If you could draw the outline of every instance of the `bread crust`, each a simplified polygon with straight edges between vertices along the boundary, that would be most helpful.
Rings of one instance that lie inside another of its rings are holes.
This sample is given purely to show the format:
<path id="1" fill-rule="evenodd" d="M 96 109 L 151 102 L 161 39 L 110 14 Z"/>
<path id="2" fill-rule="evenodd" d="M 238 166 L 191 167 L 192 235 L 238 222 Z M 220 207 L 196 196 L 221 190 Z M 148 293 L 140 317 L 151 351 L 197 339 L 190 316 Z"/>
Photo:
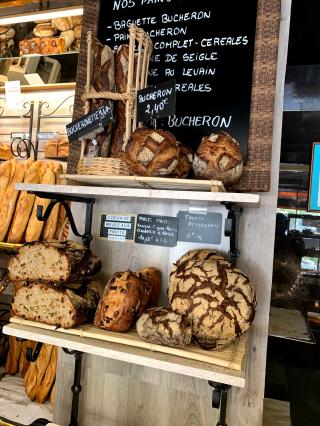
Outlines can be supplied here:
<path id="1" fill-rule="evenodd" d="M 191 172 L 192 171 L 192 167 L 194 154 L 191 148 L 177 141 L 179 151 L 177 164 L 172 173 L 169 177 L 183 178 L 187 178 Z"/>

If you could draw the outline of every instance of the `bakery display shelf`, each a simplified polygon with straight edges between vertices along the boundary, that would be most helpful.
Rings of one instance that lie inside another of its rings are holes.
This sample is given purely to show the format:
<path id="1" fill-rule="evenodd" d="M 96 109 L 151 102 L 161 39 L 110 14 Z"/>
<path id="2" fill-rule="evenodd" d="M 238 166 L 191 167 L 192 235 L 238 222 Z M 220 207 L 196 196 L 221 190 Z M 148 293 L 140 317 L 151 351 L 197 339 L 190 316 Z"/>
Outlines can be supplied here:
<path id="1" fill-rule="evenodd" d="M 211 351 L 212 356 L 216 361 L 229 367 L 218 365 L 173 354 L 180 351 L 189 352 L 186 350 L 161 346 L 162 353 L 157 346 L 145 343 L 133 333 L 125 334 L 106 332 L 91 325 L 84 326 L 68 330 L 61 329 L 13 317 L 3 330 L 4 333 L 13 336 L 37 341 L 91 354 L 175 373 L 226 384 L 239 387 L 245 387 L 245 357 L 246 336 L 241 337 L 238 342 L 222 351 Z M 234 370 L 235 365 L 241 370 Z M 197 348 L 199 352 L 207 352 Z"/>
<path id="2" fill-rule="evenodd" d="M 109 187 L 78 185 L 54 185 L 32 184 L 16 184 L 16 190 L 22 190 L 43 192 L 55 194 L 76 195 L 86 197 L 116 197 L 158 199 L 181 201 L 179 200 L 191 201 L 189 200 L 205 201 L 215 203 L 228 202 L 250 207 L 258 206 L 260 198 L 258 194 L 218 192 L 209 192 L 185 190 L 183 191 L 175 190 L 130 188 L 126 187 L 125 181 L 118 187 Z M 64 175 L 64 177 L 69 175 Z"/>

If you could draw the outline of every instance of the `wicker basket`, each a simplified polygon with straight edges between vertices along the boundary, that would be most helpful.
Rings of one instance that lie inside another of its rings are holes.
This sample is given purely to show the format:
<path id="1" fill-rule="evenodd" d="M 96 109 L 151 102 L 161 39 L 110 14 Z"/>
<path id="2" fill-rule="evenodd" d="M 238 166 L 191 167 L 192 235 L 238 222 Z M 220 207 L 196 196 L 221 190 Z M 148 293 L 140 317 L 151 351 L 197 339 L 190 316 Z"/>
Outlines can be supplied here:
<path id="1" fill-rule="evenodd" d="M 90 100 L 95 99 L 107 99 L 124 102 L 126 109 L 126 122 L 124 140 L 124 147 L 127 143 L 132 133 L 136 128 L 137 122 L 137 104 L 136 100 L 137 96 L 137 91 L 146 87 L 150 59 L 153 48 L 152 42 L 149 36 L 143 29 L 131 24 L 129 30 L 130 37 L 128 66 L 127 89 L 125 93 L 101 92 L 96 92 L 91 83 L 92 64 L 91 62 L 92 58 L 91 53 L 94 41 L 91 32 L 88 32 L 87 39 L 88 48 L 87 65 L 87 80 L 86 89 L 82 99 L 85 103 L 85 113 L 88 113 L 90 109 Z M 121 159 L 98 157 L 92 159 L 90 165 L 85 165 L 84 162 L 85 141 L 82 141 L 80 158 L 77 169 L 77 173 L 81 175 L 98 175 L 102 176 L 117 175 L 122 175 L 127 176 L 131 174 L 126 165 Z"/>

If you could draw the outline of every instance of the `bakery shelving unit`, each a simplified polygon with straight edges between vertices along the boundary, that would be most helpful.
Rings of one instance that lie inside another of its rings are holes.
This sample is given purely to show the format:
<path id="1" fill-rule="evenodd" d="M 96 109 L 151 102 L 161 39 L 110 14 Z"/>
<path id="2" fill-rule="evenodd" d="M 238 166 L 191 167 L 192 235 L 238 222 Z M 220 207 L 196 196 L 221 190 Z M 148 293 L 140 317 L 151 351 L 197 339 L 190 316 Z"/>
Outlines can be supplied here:
<path id="1" fill-rule="evenodd" d="M 75 355 L 75 363 L 74 383 L 72 387 L 73 399 L 70 425 L 78 425 L 77 416 L 79 396 L 81 389 L 80 381 L 82 354 L 86 353 L 170 372 L 207 380 L 213 391 L 212 404 L 213 408 L 220 408 L 220 417 L 218 425 L 226 425 L 227 390 L 232 386 L 242 388 L 246 385 L 245 365 L 246 353 L 241 360 L 239 368 L 217 365 L 206 362 L 201 362 L 171 354 L 154 351 L 148 349 L 86 336 L 82 329 L 65 330 L 33 323 L 12 317 L 11 323 L 3 328 L 4 333 L 17 337 L 55 345 L 63 348 L 68 353 Z M 243 207 L 257 207 L 259 203 L 259 195 L 253 194 L 219 192 L 199 191 L 189 191 L 140 188 L 89 186 L 16 184 L 16 189 L 29 191 L 40 197 L 52 199 L 48 211 L 43 212 L 38 208 L 38 217 L 44 221 L 56 202 L 66 201 L 85 202 L 87 206 L 84 240 L 89 246 L 91 237 L 92 210 L 94 201 L 104 199 L 112 200 L 118 198 L 136 200 L 199 201 L 217 205 L 223 204 L 228 211 L 228 215 L 225 221 L 225 235 L 230 237 L 230 256 L 234 264 L 238 255 L 237 244 L 238 224 Z M 71 226 L 75 235 L 80 235 L 74 224 L 71 217 Z"/>

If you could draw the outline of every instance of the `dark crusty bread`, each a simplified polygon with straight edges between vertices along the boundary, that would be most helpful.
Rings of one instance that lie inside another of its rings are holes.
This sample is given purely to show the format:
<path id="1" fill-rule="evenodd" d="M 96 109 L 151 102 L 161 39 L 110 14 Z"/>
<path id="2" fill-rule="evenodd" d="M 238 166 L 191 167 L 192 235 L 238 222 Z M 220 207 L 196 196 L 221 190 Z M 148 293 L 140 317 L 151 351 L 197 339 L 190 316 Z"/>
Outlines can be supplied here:
<path id="1" fill-rule="evenodd" d="M 13 281 L 21 281 L 25 280 L 32 281 L 55 282 L 64 282 L 77 280 L 86 276 L 95 274 L 101 269 L 101 262 L 99 258 L 91 254 L 91 251 L 80 244 L 72 241 L 59 242 L 55 240 L 50 240 L 52 241 L 28 243 L 21 247 L 16 255 L 11 258 L 8 264 L 9 277 Z"/>
<path id="2" fill-rule="evenodd" d="M 140 269 L 134 272 L 139 276 L 139 277 L 144 279 L 145 280 L 150 283 L 151 288 L 148 300 L 147 307 L 153 307 L 157 305 L 157 303 L 159 296 L 161 288 L 161 283 L 162 275 L 160 270 L 156 268 L 152 267 L 148 267 L 150 268 L 146 268 Z"/>
<path id="3" fill-rule="evenodd" d="M 176 314 L 170 308 L 158 308 L 160 307 L 148 309 L 138 320 L 136 326 L 139 336 L 144 340 L 148 342 L 163 345 L 178 347 L 183 347 L 191 343 L 192 332 L 191 331 L 191 326 L 186 318 Z"/>
<path id="4" fill-rule="evenodd" d="M 179 152 L 177 164 L 172 173 L 169 177 L 183 178 L 187 178 L 191 171 L 192 171 L 193 159 L 193 152 L 191 148 L 177 141 Z"/>
<path id="5" fill-rule="evenodd" d="M 132 134 L 125 148 L 122 158 L 126 163 L 131 172 L 141 176 L 169 176 L 177 165 L 179 149 L 174 136 L 168 131 L 143 128 L 137 128 Z"/>
<path id="6" fill-rule="evenodd" d="M 242 175 L 243 169 L 243 159 L 239 144 L 239 143 L 226 132 L 221 132 L 203 138 L 194 156 L 193 166 L 194 174 L 198 177 L 208 179 L 220 180 L 226 185 L 230 185 L 239 181 Z"/>
<path id="7" fill-rule="evenodd" d="M 30 320 L 57 326 L 67 329 L 89 321 L 93 319 L 94 313 L 100 297 L 103 291 L 102 283 L 95 279 L 90 279 L 86 285 L 82 285 L 78 290 L 61 287 L 52 287 L 45 283 L 33 282 L 35 283 L 21 282 L 15 284 L 15 293 L 12 305 L 12 311 L 13 315 Z"/>
<path id="8" fill-rule="evenodd" d="M 149 301 L 144 296 L 146 289 L 146 284 L 145 280 L 141 280 L 138 275 L 130 271 L 115 273 L 109 280 L 106 287 L 97 309 L 94 322 L 96 326 L 110 331 L 125 332 L 129 330 L 139 312 L 142 299 L 144 304 Z"/>
<path id="9" fill-rule="evenodd" d="M 172 310 L 177 314 L 185 315 L 192 325 L 193 338 L 205 349 L 222 348 L 232 342 L 249 328 L 254 318 L 256 303 L 256 294 L 247 276 L 237 269 L 232 267 L 229 261 L 225 261 L 214 254 L 205 250 L 202 256 L 201 252 L 194 253 L 195 257 L 175 264 L 170 276 L 168 294 Z M 198 260 L 202 258 L 207 260 Z"/>

